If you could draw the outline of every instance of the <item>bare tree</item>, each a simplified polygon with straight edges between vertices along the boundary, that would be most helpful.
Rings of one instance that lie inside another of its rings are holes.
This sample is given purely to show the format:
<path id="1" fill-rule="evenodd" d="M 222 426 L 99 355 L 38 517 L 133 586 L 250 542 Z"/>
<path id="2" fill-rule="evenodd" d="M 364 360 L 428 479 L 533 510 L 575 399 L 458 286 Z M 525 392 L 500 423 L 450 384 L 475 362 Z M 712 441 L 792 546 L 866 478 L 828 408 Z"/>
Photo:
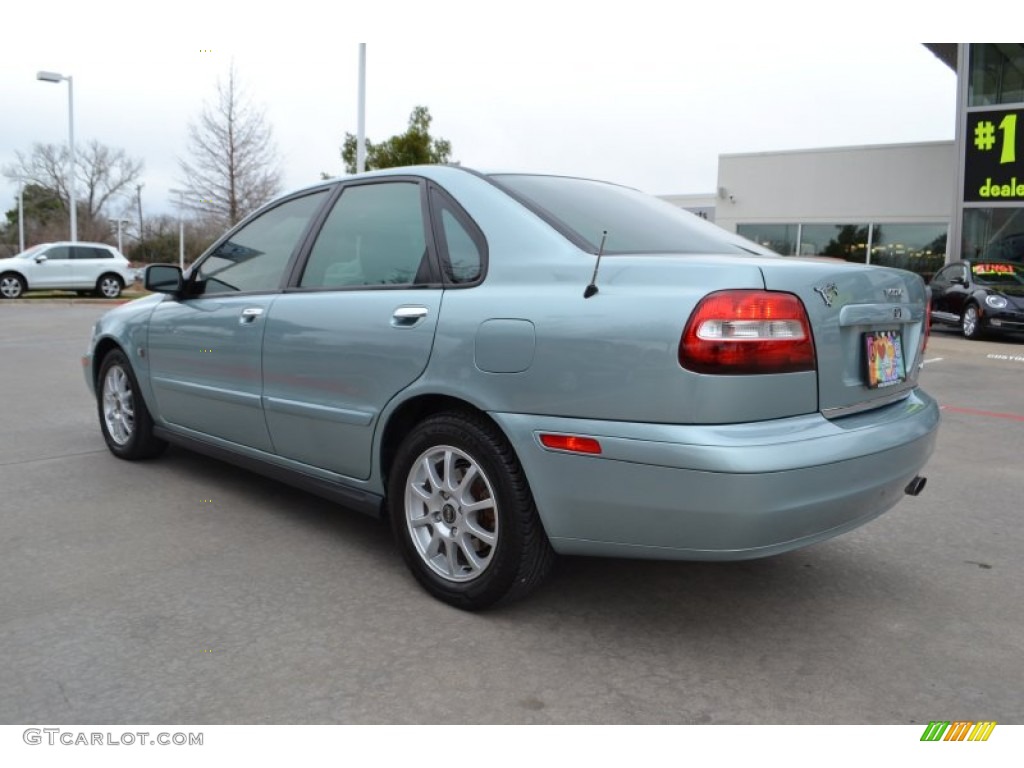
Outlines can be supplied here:
<path id="1" fill-rule="evenodd" d="M 255 107 L 247 99 L 232 64 L 226 82 L 217 81 L 217 104 L 204 106 L 197 122 L 190 123 L 188 146 L 191 162 L 178 159 L 192 206 L 199 212 L 212 216 L 225 226 L 233 225 L 277 194 L 281 186 L 281 173 L 278 166 L 278 155 L 264 111 Z"/>
<path id="2" fill-rule="evenodd" d="M 105 210 L 119 195 L 130 193 L 132 187 L 141 174 L 144 163 L 127 155 L 123 149 L 113 149 L 93 139 L 76 152 L 75 185 L 80 234 L 85 239 L 100 239 L 109 233 L 109 225 L 105 217 Z M 56 195 L 65 214 L 68 208 L 68 192 L 70 184 L 67 174 L 68 148 L 64 146 L 36 143 L 29 153 L 15 152 L 16 161 L 4 167 L 3 174 L 12 179 L 23 178 L 27 184 L 35 185 Z"/>

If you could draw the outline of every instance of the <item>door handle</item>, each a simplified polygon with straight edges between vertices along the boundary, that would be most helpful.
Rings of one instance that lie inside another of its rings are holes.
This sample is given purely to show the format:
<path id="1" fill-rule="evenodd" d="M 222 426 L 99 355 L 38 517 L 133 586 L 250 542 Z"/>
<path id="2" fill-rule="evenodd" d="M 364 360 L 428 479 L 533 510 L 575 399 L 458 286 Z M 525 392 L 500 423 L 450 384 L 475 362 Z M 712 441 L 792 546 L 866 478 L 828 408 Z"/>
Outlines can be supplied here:
<path id="1" fill-rule="evenodd" d="M 423 306 L 403 306 L 398 308 L 394 311 L 391 322 L 393 327 L 408 328 L 415 326 L 427 316 L 429 311 L 427 307 Z"/>
<path id="2" fill-rule="evenodd" d="M 239 318 L 239 324 L 243 325 L 252 323 L 255 319 L 259 317 L 264 313 L 264 309 L 259 307 L 251 307 L 243 310 Z"/>

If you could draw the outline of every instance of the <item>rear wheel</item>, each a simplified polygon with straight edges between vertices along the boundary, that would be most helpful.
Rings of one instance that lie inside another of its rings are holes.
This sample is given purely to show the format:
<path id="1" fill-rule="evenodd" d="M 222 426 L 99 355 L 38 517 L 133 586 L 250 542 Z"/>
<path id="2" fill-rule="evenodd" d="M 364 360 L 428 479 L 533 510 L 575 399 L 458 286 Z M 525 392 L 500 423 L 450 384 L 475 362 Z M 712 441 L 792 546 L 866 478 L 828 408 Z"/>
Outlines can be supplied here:
<path id="1" fill-rule="evenodd" d="M 153 432 L 153 422 L 139 390 L 138 384 L 127 358 L 119 349 L 107 353 L 101 365 L 98 383 L 98 410 L 103 436 L 111 452 L 117 457 L 129 460 L 153 458 L 163 453 L 167 446 L 166 442 L 156 437 Z"/>
<path id="2" fill-rule="evenodd" d="M 19 298 L 28 289 L 24 279 L 19 275 L 15 273 L 4 273 L 0 278 L 0 297 L 7 299 L 12 299 Z"/>
<path id="3" fill-rule="evenodd" d="M 96 291 L 97 295 L 110 299 L 118 298 L 123 288 L 123 284 L 122 280 L 118 275 L 112 274 L 105 274 L 98 279 L 96 286 Z"/>
<path id="4" fill-rule="evenodd" d="M 979 312 L 977 306 L 973 304 L 969 304 L 964 310 L 961 319 L 961 330 L 964 337 L 973 340 L 980 338 L 982 335 Z"/>
<path id="5" fill-rule="evenodd" d="M 524 473 L 510 444 L 494 425 L 480 415 L 453 412 L 433 416 L 416 426 L 401 445 L 392 464 L 388 487 L 389 509 L 393 531 L 406 562 L 421 585 L 438 599 L 462 609 L 477 610 L 525 595 L 540 584 L 549 572 L 555 557 L 542 526 Z"/>

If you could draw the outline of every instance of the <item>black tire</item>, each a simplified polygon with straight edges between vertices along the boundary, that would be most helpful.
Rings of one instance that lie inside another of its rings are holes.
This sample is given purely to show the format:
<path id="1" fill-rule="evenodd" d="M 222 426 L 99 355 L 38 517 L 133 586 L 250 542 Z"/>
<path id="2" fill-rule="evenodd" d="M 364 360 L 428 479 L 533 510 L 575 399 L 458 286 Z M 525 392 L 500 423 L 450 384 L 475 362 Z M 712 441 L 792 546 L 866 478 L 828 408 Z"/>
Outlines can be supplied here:
<path id="1" fill-rule="evenodd" d="M 14 272 L 8 272 L 0 275 L 0 298 L 5 299 L 13 299 L 20 298 L 27 291 L 27 284 L 23 277 Z"/>
<path id="2" fill-rule="evenodd" d="M 168 444 L 153 434 L 153 422 L 141 394 L 136 377 L 126 356 L 119 350 L 112 350 L 103 358 L 97 383 L 97 406 L 102 433 L 109 449 L 116 457 L 128 460 L 150 459 L 162 455 Z"/>
<path id="3" fill-rule="evenodd" d="M 966 306 L 961 317 L 961 321 L 960 325 L 962 334 L 966 339 L 975 340 L 980 339 L 983 335 L 983 331 L 977 305 L 971 303 Z"/>
<path id="4" fill-rule="evenodd" d="M 119 297 L 124 287 L 124 282 L 120 276 L 112 273 L 108 273 L 101 276 L 97 281 L 95 291 L 95 295 L 103 298 L 111 299 L 115 299 Z"/>
<path id="5" fill-rule="evenodd" d="M 539 517 L 525 474 L 510 444 L 493 423 L 479 415 L 466 412 L 449 412 L 432 416 L 417 425 L 403 441 L 392 464 L 388 481 L 388 506 L 393 533 L 407 565 L 421 585 L 436 598 L 464 610 L 482 610 L 499 602 L 521 598 L 545 581 L 555 557 Z M 484 505 L 470 511 L 463 506 Z"/>

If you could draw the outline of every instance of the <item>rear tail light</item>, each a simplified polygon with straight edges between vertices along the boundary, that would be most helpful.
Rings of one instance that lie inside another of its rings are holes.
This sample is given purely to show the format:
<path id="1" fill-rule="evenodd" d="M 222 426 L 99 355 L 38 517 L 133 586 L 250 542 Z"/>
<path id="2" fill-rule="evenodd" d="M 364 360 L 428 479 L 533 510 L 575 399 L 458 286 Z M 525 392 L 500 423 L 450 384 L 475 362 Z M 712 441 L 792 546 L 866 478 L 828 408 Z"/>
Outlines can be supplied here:
<path id="1" fill-rule="evenodd" d="M 709 294 L 698 305 L 689 319 L 680 342 L 678 355 L 680 366 L 699 373 L 726 375 L 785 373 L 815 370 L 815 353 L 808 318 L 802 302 L 794 294 L 754 290 L 733 290 Z"/>

